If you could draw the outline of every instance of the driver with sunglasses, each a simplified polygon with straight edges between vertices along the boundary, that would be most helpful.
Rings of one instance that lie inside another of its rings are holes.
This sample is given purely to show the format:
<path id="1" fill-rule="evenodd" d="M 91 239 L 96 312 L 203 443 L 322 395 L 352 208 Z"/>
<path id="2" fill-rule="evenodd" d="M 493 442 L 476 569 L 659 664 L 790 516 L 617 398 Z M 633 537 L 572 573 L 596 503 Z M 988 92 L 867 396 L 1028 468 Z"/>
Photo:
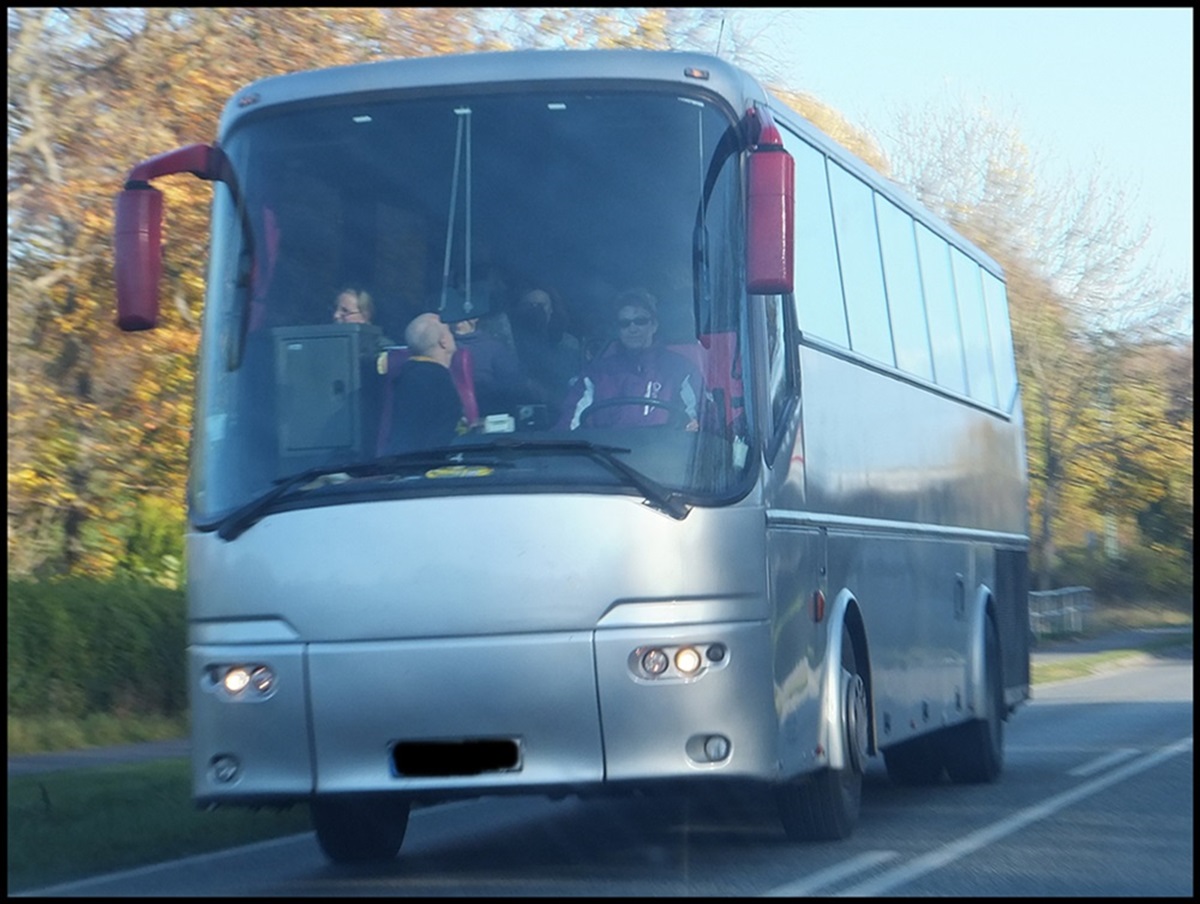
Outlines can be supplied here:
<path id="1" fill-rule="evenodd" d="M 572 386 L 564 402 L 559 428 L 651 426 L 679 423 L 690 431 L 698 430 L 700 401 L 703 389 L 700 373 L 688 359 L 654 342 L 658 327 L 657 302 L 651 293 L 641 288 L 627 290 L 618 296 L 615 303 L 619 340 L 586 366 L 583 374 Z"/>

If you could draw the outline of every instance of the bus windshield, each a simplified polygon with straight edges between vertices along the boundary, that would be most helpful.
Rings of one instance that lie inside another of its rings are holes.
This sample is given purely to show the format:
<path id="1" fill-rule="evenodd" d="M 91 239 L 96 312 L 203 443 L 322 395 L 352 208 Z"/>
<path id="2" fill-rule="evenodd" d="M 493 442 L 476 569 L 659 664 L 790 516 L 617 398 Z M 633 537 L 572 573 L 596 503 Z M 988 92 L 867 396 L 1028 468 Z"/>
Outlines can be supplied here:
<path id="1" fill-rule="evenodd" d="M 623 493 L 661 500 L 672 514 L 735 498 L 749 487 L 754 426 L 740 376 L 746 349 L 740 161 L 732 113 L 708 99 L 666 91 L 594 90 L 590 88 L 328 99 L 250 114 L 235 124 L 221 143 L 235 178 L 215 184 L 210 271 L 201 354 L 190 498 L 193 523 L 211 529 L 249 506 L 297 506 L 410 495 L 536 491 Z M 413 412 L 399 401 L 404 372 L 425 356 L 405 338 L 413 319 L 432 312 L 451 326 L 457 350 L 448 369 L 462 412 L 451 434 L 401 443 Z"/>

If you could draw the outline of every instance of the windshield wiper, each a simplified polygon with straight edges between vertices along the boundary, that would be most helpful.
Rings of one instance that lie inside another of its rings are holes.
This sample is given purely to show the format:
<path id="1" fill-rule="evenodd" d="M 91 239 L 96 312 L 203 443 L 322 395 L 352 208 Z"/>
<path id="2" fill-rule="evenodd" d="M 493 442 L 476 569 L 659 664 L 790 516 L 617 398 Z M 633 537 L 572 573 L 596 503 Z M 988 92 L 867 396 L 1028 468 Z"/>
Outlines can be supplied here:
<path id="1" fill-rule="evenodd" d="M 271 489 L 234 511 L 218 524 L 217 533 L 222 540 L 233 540 L 260 519 L 274 503 L 292 491 L 329 475 L 344 474 L 350 479 L 391 473 L 408 468 L 427 468 L 462 461 L 462 453 L 470 448 L 446 446 L 386 456 L 378 459 L 316 466 L 281 480 Z M 488 461 L 491 466 L 508 466 L 496 461 Z M 324 486 L 329 484 L 321 483 L 316 486 Z"/>
<path id="2" fill-rule="evenodd" d="M 623 461 L 618 455 L 631 452 L 629 448 L 594 443 L 584 440 L 495 440 L 490 442 L 457 448 L 461 451 L 467 449 L 487 451 L 545 452 L 551 454 L 584 454 L 608 467 L 624 479 L 626 484 L 638 490 L 651 505 L 678 520 L 685 518 L 690 511 L 690 506 L 683 502 L 679 494 L 663 486 Z"/>
<path id="3" fill-rule="evenodd" d="M 271 504 L 292 490 L 325 475 L 341 473 L 347 469 L 343 466 L 333 465 L 314 467 L 281 480 L 270 490 L 237 509 L 219 523 L 216 534 L 223 540 L 233 540 L 260 518 Z"/>
<path id="4" fill-rule="evenodd" d="M 685 518 L 691 509 L 677 493 L 664 487 L 620 459 L 617 455 L 631 452 L 628 448 L 594 443 L 582 440 L 545 441 L 533 440 L 495 441 L 440 447 L 391 455 L 367 461 L 316 466 L 281 480 L 271 489 L 234 511 L 219 523 L 216 534 L 223 540 L 233 540 L 263 517 L 274 503 L 295 490 L 329 475 L 344 474 L 350 479 L 391 473 L 409 468 L 433 467 L 470 460 L 472 464 L 486 464 L 493 467 L 512 467 L 491 457 L 479 462 L 478 454 L 506 452 L 560 454 L 584 454 L 601 463 L 621 477 L 626 484 L 638 490 L 651 505 L 678 520 Z"/>

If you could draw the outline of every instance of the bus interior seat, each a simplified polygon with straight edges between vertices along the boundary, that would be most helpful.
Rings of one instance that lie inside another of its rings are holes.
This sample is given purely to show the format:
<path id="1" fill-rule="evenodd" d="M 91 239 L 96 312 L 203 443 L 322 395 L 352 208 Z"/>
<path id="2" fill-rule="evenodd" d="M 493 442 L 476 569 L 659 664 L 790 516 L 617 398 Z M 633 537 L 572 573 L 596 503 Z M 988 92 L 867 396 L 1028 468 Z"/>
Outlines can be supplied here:
<path id="1" fill-rule="evenodd" d="M 387 447 L 392 421 L 392 401 L 394 381 L 402 365 L 412 355 L 408 346 L 394 346 L 387 349 L 387 361 L 378 432 L 376 448 L 376 455 L 383 455 Z M 451 376 L 462 402 L 464 415 L 471 424 L 479 420 L 479 410 L 474 388 L 473 363 L 470 349 L 459 348 L 453 356 L 450 367 Z"/>

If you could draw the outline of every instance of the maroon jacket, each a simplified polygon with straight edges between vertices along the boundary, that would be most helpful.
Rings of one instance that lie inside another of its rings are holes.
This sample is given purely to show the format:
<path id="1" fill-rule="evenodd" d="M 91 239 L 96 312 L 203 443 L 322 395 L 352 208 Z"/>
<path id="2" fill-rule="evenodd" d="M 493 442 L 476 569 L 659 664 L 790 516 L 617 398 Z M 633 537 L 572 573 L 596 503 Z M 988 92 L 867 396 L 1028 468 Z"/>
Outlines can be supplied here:
<path id="1" fill-rule="evenodd" d="M 632 351 L 618 343 L 591 362 L 567 394 L 558 426 L 562 429 L 578 429 L 582 413 L 594 403 L 610 399 L 654 399 L 669 403 L 676 409 L 683 409 L 690 419 L 697 419 L 703 388 L 701 374 L 688 359 L 664 347 L 655 345 L 643 350 Z M 667 424 L 672 415 L 668 409 L 655 405 L 639 405 L 632 403 L 604 408 L 587 419 L 587 425 L 601 427 L 654 426 Z"/>

